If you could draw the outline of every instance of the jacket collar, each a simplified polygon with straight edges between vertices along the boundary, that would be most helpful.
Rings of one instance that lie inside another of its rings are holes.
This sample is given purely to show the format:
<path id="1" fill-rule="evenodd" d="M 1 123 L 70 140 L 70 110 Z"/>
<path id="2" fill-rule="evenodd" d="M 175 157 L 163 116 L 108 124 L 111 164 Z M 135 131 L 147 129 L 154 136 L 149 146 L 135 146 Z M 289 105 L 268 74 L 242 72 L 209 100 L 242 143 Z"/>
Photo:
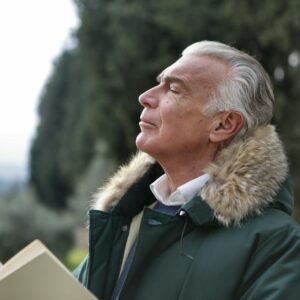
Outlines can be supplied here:
<path id="1" fill-rule="evenodd" d="M 226 226 L 233 224 L 239 224 L 241 220 L 248 216 L 261 213 L 264 208 L 274 201 L 274 197 L 279 190 L 281 185 L 287 176 L 288 167 L 286 157 L 280 140 L 273 125 L 269 125 L 255 130 L 252 135 L 244 140 L 233 143 L 221 151 L 217 159 L 212 163 L 208 167 L 205 171 L 210 175 L 210 179 L 207 183 L 201 190 L 197 198 L 200 202 L 205 201 L 200 206 L 206 207 L 211 213 L 218 221 Z M 107 211 L 111 209 L 117 205 L 122 197 L 133 187 L 136 189 L 146 177 L 149 178 L 149 173 L 155 163 L 155 159 L 144 153 L 138 152 L 129 163 L 128 165 L 121 167 L 111 179 L 95 196 L 94 209 L 98 210 Z M 193 199 L 191 203 L 187 205 L 190 216 L 202 210 L 200 209 L 192 210 L 191 206 L 197 200 Z M 156 179 L 157 173 L 150 176 L 152 181 Z M 152 183 L 148 179 L 146 185 Z"/>

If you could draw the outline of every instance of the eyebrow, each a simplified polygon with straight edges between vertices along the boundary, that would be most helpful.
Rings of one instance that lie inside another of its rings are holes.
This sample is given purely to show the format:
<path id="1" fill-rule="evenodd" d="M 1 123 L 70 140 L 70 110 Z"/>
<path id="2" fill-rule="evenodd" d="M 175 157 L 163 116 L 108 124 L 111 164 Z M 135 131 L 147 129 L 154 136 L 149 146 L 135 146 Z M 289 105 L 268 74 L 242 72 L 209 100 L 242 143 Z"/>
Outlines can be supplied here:
<path id="1" fill-rule="evenodd" d="M 188 87 L 187 86 L 184 80 L 179 77 L 170 75 L 165 76 L 164 78 L 163 73 L 163 72 L 159 74 L 156 79 L 159 83 L 163 80 L 163 81 L 168 83 L 175 82 L 176 82 L 184 86 L 184 87 Z"/>

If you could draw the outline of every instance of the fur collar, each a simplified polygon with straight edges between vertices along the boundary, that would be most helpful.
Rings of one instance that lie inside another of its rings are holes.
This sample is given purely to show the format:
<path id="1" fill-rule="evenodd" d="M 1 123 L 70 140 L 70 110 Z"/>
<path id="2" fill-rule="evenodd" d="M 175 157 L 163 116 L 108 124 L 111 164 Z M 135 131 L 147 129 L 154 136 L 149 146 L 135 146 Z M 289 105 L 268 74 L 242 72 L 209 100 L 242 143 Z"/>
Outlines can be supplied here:
<path id="1" fill-rule="evenodd" d="M 253 134 L 245 140 L 234 143 L 222 150 L 216 161 L 210 164 L 205 171 L 210 175 L 210 179 L 204 187 L 200 191 L 199 195 L 211 208 L 214 212 L 216 218 L 222 223 L 227 226 L 232 223 L 238 224 L 244 218 L 250 215 L 256 214 L 260 214 L 267 205 L 272 202 L 282 183 L 287 176 L 288 168 L 287 160 L 280 140 L 273 125 L 269 125 L 255 130 Z M 96 194 L 95 198 L 94 209 L 106 211 L 115 206 L 130 187 L 141 178 L 155 161 L 154 159 L 145 153 L 139 152 L 130 162 L 127 166 L 121 167 L 105 186 Z"/>

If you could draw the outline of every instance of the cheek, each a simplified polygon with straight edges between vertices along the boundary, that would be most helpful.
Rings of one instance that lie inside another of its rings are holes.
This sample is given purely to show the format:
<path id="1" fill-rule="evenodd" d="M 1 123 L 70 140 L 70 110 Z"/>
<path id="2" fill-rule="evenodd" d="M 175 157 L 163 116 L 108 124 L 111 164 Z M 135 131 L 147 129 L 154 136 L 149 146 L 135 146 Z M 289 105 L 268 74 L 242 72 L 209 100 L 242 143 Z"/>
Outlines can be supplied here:
<path id="1" fill-rule="evenodd" d="M 162 107 L 161 112 L 161 119 L 169 122 L 173 122 L 174 120 L 178 122 L 182 119 L 185 118 L 186 118 L 186 116 L 189 112 L 189 108 L 180 101 L 175 99 L 173 100 L 168 100 L 163 104 L 166 104 Z"/>

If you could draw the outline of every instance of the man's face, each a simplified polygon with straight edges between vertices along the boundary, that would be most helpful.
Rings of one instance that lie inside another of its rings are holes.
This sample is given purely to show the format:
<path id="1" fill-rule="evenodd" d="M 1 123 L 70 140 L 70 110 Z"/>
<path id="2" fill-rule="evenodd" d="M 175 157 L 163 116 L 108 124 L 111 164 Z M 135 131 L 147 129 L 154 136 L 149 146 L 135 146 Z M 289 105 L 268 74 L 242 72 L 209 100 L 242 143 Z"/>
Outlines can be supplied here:
<path id="1" fill-rule="evenodd" d="M 208 102 L 209 95 L 219 82 L 225 78 L 227 71 L 227 67 L 224 63 L 206 56 L 200 56 L 188 55 L 182 57 L 177 61 L 162 72 L 158 78 L 159 84 L 140 95 L 139 100 L 140 104 L 144 107 L 141 117 L 140 125 L 141 131 L 137 137 L 136 144 L 140 150 L 149 154 L 158 160 L 182 155 L 186 155 L 186 153 L 198 155 L 202 152 L 204 147 L 209 143 L 209 133 L 211 129 L 213 118 L 205 116 L 202 112 L 203 109 Z"/>

